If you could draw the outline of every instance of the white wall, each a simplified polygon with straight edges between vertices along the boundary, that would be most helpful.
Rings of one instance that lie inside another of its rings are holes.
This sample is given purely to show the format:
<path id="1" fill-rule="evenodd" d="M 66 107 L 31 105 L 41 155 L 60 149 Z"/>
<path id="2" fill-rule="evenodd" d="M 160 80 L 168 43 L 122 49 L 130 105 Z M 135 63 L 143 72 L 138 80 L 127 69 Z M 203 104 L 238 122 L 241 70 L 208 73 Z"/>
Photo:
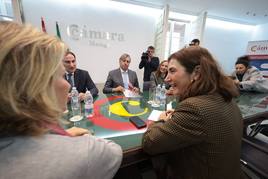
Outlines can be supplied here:
<path id="1" fill-rule="evenodd" d="M 204 41 L 203 46 L 209 50 L 214 56 L 217 59 L 223 70 L 226 74 L 230 74 L 234 69 L 234 64 L 238 57 L 244 55 L 246 52 L 247 43 L 251 40 L 251 37 L 254 30 L 254 26 L 245 25 L 228 22 L 224 21 L 216 20 L 208 18 L 206 23 L 204 37 Z"/>
<path id="2" fill-rule="evenodd" d="M 268 40 L 268 23 L 266 24 L 258 25 L 256 26 L 251 39 L 253 41 L 264 40 Z"/>
<path id="3" fill-rule="evenodd" d="M 154 34 L 155 18 L 159 12 L 159 11 L 148 8 L 139 7 L 134 5 L 126 5 L 118 2 L 104 1 L 106 2 L 98 1 L 70 0 L 23 0 L 22 3 L 26 23 L 30 23 L 39 28 L 41 28 L 40 18 L 43 17 L 45 21 L 47 32 L 54 35 L 56 34 L 55 22 L 58 21 L 60 28 L 62 40 L 66 42 L 74 53 L 76 54 L 78 62 L 78 67 L 89 71 L 92 78 L 95 83 L 104 83 L 107 77 L 108 71 L 119 67 L 118 58 L 124 53 L 130 54 L 132 60 L 129 68 L 137 72 L 140 84 L 142 83 L 143 71 L 138 69 L 141 54 L 149 45 L 153 45 L 154 39 Z M 67 26 L 72 24 L 75 24 L 81 27 L 86 26 L 86 29 L 90 30 L 113 33 L 120 33 L 124 35 L 124 41 L 113 40 L 97 39 L 94 41 L 108 46 L 107 48 L 103 47 L 89 45 L 90 38 L 83 38 L 79 40 L 74 40 L 67 36 Z"/>
<path id="4" fill-rule="evenodd" d="M 160 14 L 160 10 L 155 10 L 148 8 L 111 1 L 71 0 L 23 0 L 22 2 L 26 21 L 40 28 L 41 27 L 40 18 L 44 17 L 48 33 L 56 35 L 55 21 L 59 22 L 62 38 L 77 55 L 78 67 L 88 70 L 91 76 L 96 83 L 103 83 L 106 79 L 108 71 L 118 67 L 118 58 L 123 53 L 129 53 L 132 59 L 130 69 L 135 70 L 138 75 L 140 84 L 142 83 L 143 71 L 138 69 L 138 65 L 140 61 L 141 52 L 145 50 L 147 46 L 152 45 L 154 41 L 155 18 Z M 268 40 L 268 24 L 260 25 L 255 27 L 253 26 L 239 24 L 208 18 L 205 27 L 203 46 L 209 49 L 209 50 L 219 62 L 226 74 L 230 74 L 234 68 L 234 63 L 238 57 L 245 54 L 248 41 L 255 40 Z M 86 38 L 78 40 L 73 40 L 67 36 L 67 25 L 76 24 L 80 26 L 86 25 L 88 30 L 95 30 L 95 31 L 120 33 L 124 34 L 124 41 L 98 40 L 94 40 L 109 46 L 106 48 L 97 46 L 93 46 L 89 44 L 90 39 Z"/>

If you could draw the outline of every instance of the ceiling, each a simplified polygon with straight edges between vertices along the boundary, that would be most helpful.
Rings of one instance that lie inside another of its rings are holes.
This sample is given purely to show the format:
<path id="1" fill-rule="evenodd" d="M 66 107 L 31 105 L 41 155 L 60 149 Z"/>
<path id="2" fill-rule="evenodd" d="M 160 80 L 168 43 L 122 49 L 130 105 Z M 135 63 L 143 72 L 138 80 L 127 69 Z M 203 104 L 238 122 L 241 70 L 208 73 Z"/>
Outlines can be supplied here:
<path id="1" fill-rule="evenodd" d="M 163 8 L 168 3 L 171 11 L 188 14 L 193 15 L 197 15 L 203 11 L 207 11 L 209 17 L 235 22 L 255 25 L 268 23 L 268 0 L 210 0 L 115 0 L 117 1 L 129 3 L 139 5 L 156 8 Z"/>

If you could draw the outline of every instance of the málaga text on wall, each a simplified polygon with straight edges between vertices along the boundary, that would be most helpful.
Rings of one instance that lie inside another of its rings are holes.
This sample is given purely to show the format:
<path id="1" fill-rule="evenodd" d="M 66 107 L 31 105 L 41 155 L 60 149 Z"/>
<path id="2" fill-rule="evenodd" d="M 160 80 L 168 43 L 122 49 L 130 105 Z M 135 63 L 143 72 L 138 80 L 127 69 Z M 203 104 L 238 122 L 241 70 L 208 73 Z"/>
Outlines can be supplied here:
<path id="1" fill-rule="evenodd" d="M 81 26 L 74 24 L 72 24 L 67 26 L 67 34 L 70 39 L 78 41 L 81 40 L 88 40 L 90 46 L 93 46 L 106 48 L 110 47 L 111 42 L 121 42 L 125 41 L 123 33 L 111 32 L 101 31 L 89 29 L 86 25 Z"/>

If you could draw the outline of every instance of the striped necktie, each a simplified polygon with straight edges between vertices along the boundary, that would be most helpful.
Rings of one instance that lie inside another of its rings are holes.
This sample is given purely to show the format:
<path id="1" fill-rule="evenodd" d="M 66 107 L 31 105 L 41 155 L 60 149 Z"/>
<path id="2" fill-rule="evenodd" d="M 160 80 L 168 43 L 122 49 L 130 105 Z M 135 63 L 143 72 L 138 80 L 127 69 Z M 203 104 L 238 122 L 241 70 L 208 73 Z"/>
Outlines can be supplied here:
<path id="1" fill-rule="evenodd" d="M 68 73 L 67 76 L 67 80 L 71 86 L 71 89 L 74 85 L 73 78 L 73 74 L 72 73 Z"/>

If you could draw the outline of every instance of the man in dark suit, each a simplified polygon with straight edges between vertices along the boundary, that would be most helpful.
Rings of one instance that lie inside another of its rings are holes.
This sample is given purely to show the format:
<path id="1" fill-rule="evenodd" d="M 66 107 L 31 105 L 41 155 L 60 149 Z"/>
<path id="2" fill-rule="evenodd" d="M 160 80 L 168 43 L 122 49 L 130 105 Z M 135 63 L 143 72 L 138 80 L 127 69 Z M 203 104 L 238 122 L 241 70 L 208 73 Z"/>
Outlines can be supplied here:
<path id="1" fill-rule="evenodd" d="M 75 54 L 69 51 L 65 54 L 65 56 L 63 60 L 63 64 L 65 68 L 66 72 L 65 76 L 64 76 L 66 80 L 70 83 L 71 87 L 76 87 L 79 93 L 79 98 L 80 100 L 84 100 L 86 90 L 89 90 L 91 93 L 93 97 L 98 95 L 98 90 L 95 85 L 90 76 L 88 72 L 84 70 L 78 69 L 77 69 L 76 65 L 77 63 Z"/>
<path id="2" fill-rule="evenodd" d="M 141 59 L 139 66 L 139 70 L 140 69 L 144 68 L 143 89 L 143 91 L 145 91 L 149 90 L 150 84 L 151 83 L 150 80 L 151 72 L 156 71 L 159 65 L 159 58 L 154 56 L 155 48 L 153 46 L 149 46 L 147 50 L 147 51 L 142 54 Z"/>
<path id="3" fill-rule="evenodd" d="M 120 57 L 119 62 L 120 68 L 110 71 L 108 75 L 107 79 L 104 86 L 103 93 L 122 92 L 124 92 L 125 89 L 127 89 L 131 90 L 135 92 L 139 92 L 139 85 L 137 76 L 135 72 L 129 69 L 129 65 L 131 61 L 131 59 L 129 55 L 128 54 L 124 54 Z"/>

